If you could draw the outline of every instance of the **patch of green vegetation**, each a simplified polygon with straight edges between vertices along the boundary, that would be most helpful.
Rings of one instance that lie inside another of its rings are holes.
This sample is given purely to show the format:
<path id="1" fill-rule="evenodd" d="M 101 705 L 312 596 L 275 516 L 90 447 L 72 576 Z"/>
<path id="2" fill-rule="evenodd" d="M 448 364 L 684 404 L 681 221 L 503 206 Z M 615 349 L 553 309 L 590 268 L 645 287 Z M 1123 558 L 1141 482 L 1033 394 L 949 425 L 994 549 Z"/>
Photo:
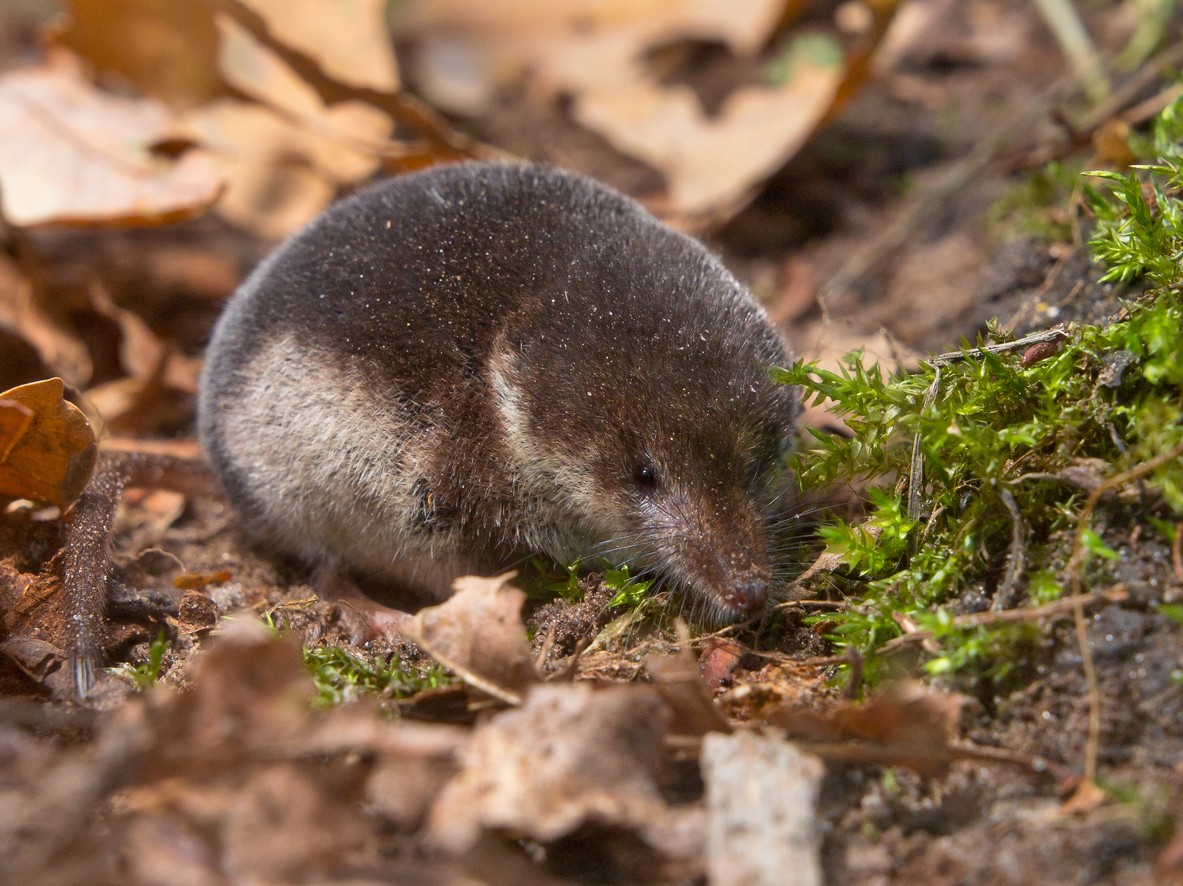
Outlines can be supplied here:
<path id="1" fill-rule="evenodd" d="M 398 657 L 393 655 L 365 658 L 342 647 L 326 646 L 304 647 L 303 654 L 304 664 L 310 673 L 319 693 L 314 703 L 318 706 L 328 707 L 354 700 L 368 694 L 397 699 L 410 697 L 422 691 L 448 685 L 456 680 L 442 666 L 433 663 L 423 668 L 408 669 Z"/>
<path id="2" fill-rule="evenodd" d="M 609 604 L 610 607 L 625 607 L 629 609 L 637 609 L 647 598 L 647 593 L 653 582 L 630 577 L 629 569 L 627 565 L 614 568 L 609 568 L 603 573 L 602 583 L 615 594 Z"/>
<path id="3" fill-rule="evenodd" d="M 828 403 L 851 427 L 850 438 L 813 432 L 813 446 L 795 455 L 793 468 L 808 491 L 841 483 L 868 483 L 868 519 L 856 526 L 837 520 L 820 529 L 829 551 L 841 557 L 860 603 L 813 619 L 833 624 L 831 640 L 866 655 L 866 674 L 873 680 L 885 663 L 874 652 L 902 632 L 896 619 L 902 616 L 932 636 L 925 666 L 931 674 L 951 674 L 969 667 L 996 679 L 1004 679 L 1023 648 L 1038 639 L 1029 628 L 1014 625 L 985 627 L 956 621 L 947 608 L 952 599 L 971 589 L 1005 596 L 1007 606 L 1056 600 L 1070 577 L 1063 572 L 1090 490 L 1124 472 L 1148 466 L 1141 493 L 1148 509 L 1183 516 L 1183 458 L 1163 458 L 1183 447 L 1183 174 L 1183 102 L 1165 111 L 1153 133 L 1160 159 L 1125 173 L 1092 173 L 1106 186 L 1086 185 L 1085 194 L 1097 220 L 1091 242 L 1096 257 L 1108 266 L 1106 280 L 1144 279 L 1149 288 L 1109 326 L 1070 326 L 1060 342 L 1024 359 L 1020 349 L 965 345 L 961 355 L 928 363 L 917 372 L 886 375 L 855 352 L 837 373 L 804 362 L 777 373 L 782 381 L 801 386 L 809 400 Z M 1109 562 L 1118 556 L 1088 524 L 1079 536 L 1086 555 L 1083 580 L 1087 587 L 1104 580 Z M 992 340 L 1003 346 L 1007 335 L 993 329 Z"/>
<path id="4" fill-rule="evenodd" d="M 541 560 L 535 559 L 531 564 L 532 571 L 524 576 L 523 584 L 530 595 L 551 598 L 557 597 L 572 602 L 578 602 L 583 599 L 584 593 L 582 578 L 589 573 L 586 563 L 579 561 L 564 566 L 562 574 Z M 604 559 L 600 564 L 600 582 L 614 594 L 608 606 L 635 609 L 644 601 L 653 581 L 631 577 L 628 565 L 616 566 Z"/>
<path id="5" fill-rule="evenodd" d="M 557 597 L 572 603 L 580 602 L 585 594 L 581 581 L 580 565 L 578 561 L 564 566 L 565 576 L 557 579 L 554 567 L 549 566 L 536 557 L 532 566 L 541 580 L 526 581 L 526 589 L 528 594 L 552 598 Z"/>
<path id="6" fill-rule="evenodd" d="M 162 630 L 150 644 L 146 661 L 136 665 L 125 663 L 108 669 L 109 673 L 130 680 L 138 691 L 147 691 L 158 683 L 161 675 L 163 660 L 170 647 Z"/>
<path id="7" fill-rule="evenodd" d="M 1183 101 L 1176 101 L 1159 114 L 1153 125 L 1152 138 L 1153 162 L 1135 165 L 1125 172 L 1094 171 L 1088 174 L 1109 183 L 1108 191 L 1089 188 L 1090 204 L 1099 222 L 1091 243 L 1095 255 L 1109 268 L 1102 279 L 1127 281 L 1144 276 L 1152 287 L 1163 289 L 1177 286 L 1180 279 L 1180 256 L 1183 249 L 1183 203 L 1177 198 L 1183 183 Z"/>

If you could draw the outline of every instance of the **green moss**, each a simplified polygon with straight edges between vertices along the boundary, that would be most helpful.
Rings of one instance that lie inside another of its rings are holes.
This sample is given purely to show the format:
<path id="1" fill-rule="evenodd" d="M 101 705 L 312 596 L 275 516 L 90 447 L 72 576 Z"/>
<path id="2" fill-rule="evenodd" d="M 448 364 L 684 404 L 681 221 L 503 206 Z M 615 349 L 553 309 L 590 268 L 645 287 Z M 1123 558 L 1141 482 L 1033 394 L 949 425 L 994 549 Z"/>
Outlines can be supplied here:
<path id="1" fill-rule="evenodd" d="M 833 624 L 832 642 L 860 650 L 872 677 L 882 669 L 875 651 L 902 631 L 895 620 L 902 615 L 930 633 L 939 651 L 925 653 L 929 673 L 952 674 L 968 667 L 1002 679 L 1033 639 L 1028 627 L 959 627 L 945 605 L 966 590 L 1008 587 L 1014 602 L 1045 603 L 1060 595 L 1069 546 L 1090 487 L 1183 446 L 1183 202 L 1179 144 L 1183 137 L 1183 103 L 1168 109 L 1154 131 L 1159 160 L 1126 173 L 1092 173 L 1103 183 L 1085 188 L 1097 220 L 1091 244 L 1110 281 L 1143 278 L 1149 289 L 1108 326 L 1069 326 L 1056 349 L 1024 362 L 1021 351 L 967 344 L 959 357 L 933 361 L 916 372 L 887 375 L 856 351 L 837 373 L 803 362 L 777 374 L 844 418 L 853 433 L 849 438 L 813 432 L 813 445 L 796 454 L 794 468 L 807 490 L 843 483 L 867 484 L 867 519 L 856 526 L 837 520 L 821 526 L 821 538 L 846 566 L 847 593 L 861 599 L 845 610 L 813 616 L 813 621 Z M 1174 519 L 1183 514 L 1183 461 L 1173 458 L 1148 473 L 1142 493 L 1148 522 L 1154 509 Z M 1087 553 L 1085 587 L 1102 580 L 1115 553 L 1096 532 L 1086 528 L 1081 537 Z M 919 462 L 924 466 L 921 482 L 908 483 Z"/>
<path id="2" fill-rule="evenodd" d="M 319 706 L 330 706 L 357 699 L 365 695 L 375 695 L 396 699 L 408 698 L 422 691 L 447 685 L 455 681 L 444 668 L 434 663 L 422 668 L 407 668 L 398 657 L 392 655 L 364 657 L 341 647 L 325 645 L 303 648 L 304 664 L 310 673 L 319 693 L 315 703 Z"/>
<path id="3" fill-rule="evenodd" d="M 109 669 L 110 673 L 130 680 L 138 690 L 145 691 L 156 685 L 159 681 L 162 672 L 163 660 L 171 645 L 165 638 L 164 633 L 160 632 L 149 646 L 147 660 L 137 665 L 125 663 Z"/>

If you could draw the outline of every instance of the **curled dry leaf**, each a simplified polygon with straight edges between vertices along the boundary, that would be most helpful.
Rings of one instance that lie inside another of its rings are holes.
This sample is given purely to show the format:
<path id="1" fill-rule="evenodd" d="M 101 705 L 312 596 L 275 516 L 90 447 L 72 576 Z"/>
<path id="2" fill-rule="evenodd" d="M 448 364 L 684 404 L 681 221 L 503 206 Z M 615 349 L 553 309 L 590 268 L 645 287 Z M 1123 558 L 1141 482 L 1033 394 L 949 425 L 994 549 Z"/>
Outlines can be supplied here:
<path id="1" fill-rule="evenodd" d="M 267 20 L 276 38 L 285 44 L 316 59 L 327 74 L 350 85 L 392 92 L 399 88 L 397 68 L 384 23 L 387 0 L 338 0 L 328 5 L 321 0 L 244 0 L 244 4 Z M 266 62 L 261 56 L 245 57 L 227 56 L 224 46 L 220 66 L 227 80 L 252 95 L 259 82 L 253 75 L 260 73 L 254 66 Z M 218 27 L 224 27 L 230 20 L 225 16 L 218 16 Z"/>
<path id="2" fill-rule="evenodd" d="M 934 691 L 918 683 L 909 682 L 892 685 L 862 703 L 841 702 L 823 710 L 785 705 L 765 718 L 770 724 L 788 729 L 789 737 L 823 757 L 870 764 L 905 766 L 923 775 L 936 776 L 943 774 L 958 756 L 953 746 L 958 734 L 963 697 Z"/>
<path id="3" fill-rule="evenodd" d="M 414 617 L 406 630 L 410 638 L 440 662 L 457 673 L 465 682 L 509 704 L 520 703 L 522 694 L 529 686 L 540 682 L 520 615 L 525 598 L 524 592 L 508 584 L 515 572 L 491 578 L 467 576 L 455 580 L 456 594 L 442 604 L 422 609 Z"/>
<path id="4" fill-rule="evenodd" d="M 0 365 L 0 387 L 9 387 L 35 379 L 60 375 L 70 384 L 81 385 L 92 375 L 93 363 L 85 344 L 78 336 L 63 329 L 34 295 L 33 288 L 28 278 L 11 258 L 0 254 L 0 348 L 6 357 Z M 3 192 L 0 190 L 0 207 L 3 203 Z"/>
<path id="5" fill-rule="evenodd" d="M 832 105 L 844 73 L 840 63 L 818 64 L 803 58 L 788 81 L 780 86 L 756 86 L 740 89 L 728 97 L 718 115 L 707 115 L 695 93 L 689 87 L 642 85 L 626 92 L 584 94 L 572 107 L 577 121 L 604 136 L 618 149 L 664 172 L 668 193 L 658 208 L 671 215 L 694 216 L 721 210 L 728 214 L 749 189 L 781 166 L 805 144 Z"/>
<path id="6" fill-rule="evenodd" d="M 54 44 L 77 53 L 99 71 L 119 73 L 145 94 L 167 103 L 177 114 L 146 143 L 197 144 L 213 153 L 227 188 L 217 208 L 232 223 L 267 239 L 279 239 L 297 229 L 331 202 L 338 184 L 360 181 L 372 173 L 391 146 L 392 121 L 387 113 L 359 102 L 336 102 L 329 108 L 313 88 L 272 50 L 258 42 L 216 2 L 177 3 L 166 0 L 71 0 L 72 17 L 57 28 Z M 384 24 L 384 0 L 344 0 L 330 4 L 312 0 L 250 0 L 242 5 L 265 21 L 273 36 L 343 83 L 383 92 L 398 91 L 397 65 Z M 190 150 L 179 163 L 204 154 Z"/>
<path id="7" fill-rule="evenodd" d="M 177 2 L 173 0 L 66 0 L 68 15 L 57 22 L 48 36 L 51 43 L 76 53 L 101 73 L 117 73 L 146 95 L 152 95 L 174 106 L 188 107 L 200 104 L 225 91 L 225 86 L 216 69 L 217 34 L 210 10 L 204 2 Z"/>
<path id="8" fill-rule="evenodd" d="M 717 689 L 730 681 L 741 663 L 745 652 L 743 647 L 731 641 L 722 639 L 712 639 L 704 648 L 699 660 L 699 667 L 702 678 L 710 689 Z"/>
<path id="9" fill-rule="evenodd" d="M 21 498 L 51 503 L 64 510 L 70 506 L 82 492 L 94 469 L 97 457 L 97 445 L 93 430 L 81 411 L 63 398 L 64 386 L 60 377 L 16 387 L 0 394 L 0 497 Z"/>
<path id="10" fill-rule="evenodd" d="M 471 82 L 475 71 L 487 81 L 527 76 L 533 94 L 571 96 L 571 113 L 578 122 L 607 139 L 615 148 L 652 166 L 666 176 L 667 192 L 659 208 L 663 213 L 683 217 L 728 214 L 738 207 L 753 186 L 778 168 L 802 146 L 858 77 L 846 66 L 840 47 L 826 38 L 807 37 L 790 47 L 780 61 L 787 74 L 779 83 L 758 83 L 735 89 L 715 113 L 708 113 L 695 91 L 685 84 L 665 83 L 649 61 L 654 53 L 681 40 L 721 42 L 738 55 L 752 57 L 762 50 L 788 12 L 782 0 L 761 0 L 740 4 L 725 0 L 658 0 L 636 4 L 559 0 L 541 10 L 536 3 L 514 2 L 490 4 L 474 0 L 413 0 L 399 5 L 393 14 L 396 33 L 419 41 L 419 78 L 437 100 L 458 99 L 461 111 L 480 108 L 480 91 L 492 92 L 490 85 Z"/>
<path id="11" fill-rule="evenodd" d="M 553 844 L 584 829 L 594 829 L 598 839 L 582 844 L 585 850 L 611 855 L 618 840 L 634 846 L 639 836 L 643 845 L 665 857 L 694 856 L 701 848 L 701 836 L 694 824 L 667 806 L 658 787 L 665 719 L 660 699 L 652 690 L 641 686 L 616 686 L 598 689 L 586 684 L 557 684 L 533 688 L 522 708 L 501 712 L 478 727 L 467 750 L 462 753 L 462 772 L 444 788 L 429 817 L 429 832 L 435 843 L 456 854 L 474 849 L 487 832 Z"/>
<path id="12" fill-rule="evenodd" d="M 375 140 L 378 130 L 389 130 L 389 121 L 371 109 L 345 104 L 294 119 L 264 106 L 222 97 L 176 121 L 172 135 L 201 143 L 217 153 L 228 182 L 226 193 L 218 205 L 218 212 L 233 224 L 268 239 L 279 239 L 299 228 L 331 202 L 339 182 L 356 181 L 373 171 L 384 142 Z"/>
<path id="13" fill-rule="evenodd" d="M 700 667 L 687 652 L 676 655 L 651 655 L 645 661 L 645 667 L 653 679 L 653 684 L 666 706 L 671 718 L 669 730 L 674 735 L 702 736 L 712 732 L 730 732 L 731 728 L 721 711 L 712 701 Z"/>
<path id="14" fill-rule="evenodd" d="M 174 221 L 198 214 L 214 203 L 224 186 L 209 154 L 193 149 L 174 160 L 154 155 L 149 148 L 167 131 L 168 112 L 154 100 L 126 98 L 100 92 L 70 66 L 23 69 L 0 77 L 0 131 L 10 134 L 0 141 L 0 188 L 6 220 L 21 227 L 61 225 L 141 225 Z"/>

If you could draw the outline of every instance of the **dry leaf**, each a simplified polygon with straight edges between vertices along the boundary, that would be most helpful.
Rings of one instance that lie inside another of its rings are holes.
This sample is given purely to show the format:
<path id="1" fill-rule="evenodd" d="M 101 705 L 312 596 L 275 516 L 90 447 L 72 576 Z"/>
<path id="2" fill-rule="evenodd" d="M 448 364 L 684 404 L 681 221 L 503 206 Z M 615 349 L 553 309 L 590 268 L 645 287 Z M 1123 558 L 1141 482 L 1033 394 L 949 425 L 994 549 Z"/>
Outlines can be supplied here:
<path id="1" fill-rule="evenodd" d="M 464 852 L 476 845 L 485 831 L 499 831 L 548 843 L 559 840 L 587 824 L 644 831 L 666 820 L 670 814 L 657 787 L 665 723 L 659 698 L 651 689 L 638 686 L 616 686 L 598 690 L 585 683 L 535 687 L 521 708 L 503 712 L 478 727 L 462 757 L 463 771 L 445 788 L 431 812 L 429 829 L 435 842 L 452 852 Z"/>
<path id="2" fill-rule="evenodd" d="M 492 578 L 466 576 L 456 579 L 456 594 L 442 604 L 419 610 L 406 629 L 411 640 L 471 685 L 507 703 L 520 704 L 522 694 L 528 687 L 540 682 L 520 614 L 525 598 L 524 592 L 508 584 L 515 572 Z"/>
<path id="3" fill-rule="evenodd" d="M 653 679 L 653 684 L 671 714 L 670 733 L 678 735 L 700 736 L 713 732 L 729 733 L 732 729 L 721 711 L 712 701 L 699 666 L 687 652 L 679 655 L 651 655 L 645 661 L 645 667 Z"/>
<path id="4" fill-rule="evenodd" d="M 275 36 L 285 44 L 316 59 L 324 71 L 335 79 L 355 86 L 393 92 L 399 88 L 398 74 L 385 22 L 387 0 L 334 0 L 333 4 L 319 0 L 244 0 L 245 4 L 267 20 Z M 235 76 L 234 65 L 223 58 L 222 69 L 230 81 L 242 87 Z"/>
<path id="5" fill-rule="evenodd" d="M 665 175 L 668 193 L 657 208 L 670 215 L 695 216 L 722 209 L 729 212 L 729 206 L 798 151 L 810 137 L 832 105 L 844 73 L 840 63 L 820 64 L 802 60 L 787 83 L 778 87 L 749 87 L 732 92 L 717 115 L 707 115 L 694 91 L 684 86 L 637 85 L 627 91 L 584 93 L 573 104 L 573 114 L 580 123 L 605 137 L 614 147 L 653 166 Z"/>
<path id="6" fill-rule="evenodd" d="M 700 656 L 698 664 L 702 679 L 712 691 L 730 682 L 735 672 L 739 667 L 747 650 L 733 641 L 715 638 L 709 641 Z"/>
<path id="7" fill-rule="evenodd" d="M 232 576 L 231 571 L 223 569 L 208 573 L 184 573 L 173 578 L 172 582 L 175 587 L 188 591 L 201 589 L 211 584 L 219 584 L 229 581 Z"/>
<path id="8" fill-rule="evenodd" d="M 400 4 L 394 12 L 395 33 L 419 40 L 420 82 L 440 90 L 428 98 L 456 97 L 472 107 L 481 103 L 473 72 L 489 81 L 528 78 L 532 92 L 548 97 L 570 96 L 573 117 L 621 150 L 664 173 L 669 190 L 657 209 L 671 215 L 690 216 L 732 211 L 755 184 L 781 166 L 812 135 L 840 97 L 848 72 L 839 46 L 811 36 L 790 47 L 783 60 L 787 75 L 781 85 L 747 86 L 732 92 L 717 114 L 707 114 L 694 90 L 684 85 L 663 83 L 648 61 L 653 51 L 681 40 L 719 41 L 739 55 L 752 57 L 763 48 L 786 13 L 784 0 L 760 0 L 738 5 L 728 0 L 649 0 L 643 3 L 601 3 L 590 0 L 556 0 L 542 8 L 527 2 L 488 4 L 473 0 L 414 0 Z"/>
<path id="9" fill-rule="evenodd" d="M 234 224 L 267 239 L 282 239 L 320 212 L 334 197 L 339 183 L 354 183 L 372 174 L 389 148 L 393 123 L 385 112 L 359 102 L 337 102 L 331 107 L 274 52 L 260 44 L 236 22 L 207 2 L 172 3 L 159 0 L 112 0 L 111 4 L 74 0 L 75 19 L 54 38 L 60 46 L 74 50 L 101 71 L 118 71 L 146 94 L 160 98 L 185 114 L 166 123 L 150 142 L 196 144 L 215 152 L 228 188 L 218 209 Z M 250 0 L 244 4 L 263 18 L 277 39 L 310 57 L 317 65 L 343 82 L 392 93 L 398 90 L 397 68 L 385 26 L 383 0 L 346 0 L 328 5 L 316 0 Z M 230 98 L 231 91 L 253 98 L 258 105 Z M 193 35 L 194 47 L 180 50 L 188 33 Z M 201 153 L 190 150 L 179 161 L 185 163 Z M 174 70 L 171 52 L 184 61 Z"/>
<path id="10" fill-rule="evenodd" d="M 923 775 L 936 776 L 943 774 L 958 756 L 951 744 L 957 739 L 963 700 L 961 696 L 937 692 L 917 683 L 908 682 L 889 686 L 863 703 L 841 702 L 822 710 L 788 705 L 773 711 L 766 719 L 768 723 L 787 729 L 789 737 L 823 757 L 871 764 L 905 766 Z"/>
<path id="11" fill-rule="evenodd" d="M 219 99 L 175 122 L 173 135 L 194 140 L 217 152 L 227 178 L 227 189 L 217 208 L 220 214 L 233 224 L 266 239 L 277 240 L 297 230 L 329 204 L 336 193 L 336 180 L 317 165 L 317 158 L 331 157 L 342 175 L 363 169 L 374 162 L 352 148 L 309 129 L 299 123 L 284 119 L 270 109 L 232 99 Z"/>
<path id="12" fill-rule="evenodd" d="M 0 385 L 6 387 L 53 375 L 60 375 L 71 384 L 82 385 L 90 378 L 94 366 L 86 346 L 76 335 L 68 333 L 56 324 L 34 297 L 29 280 L 7 256 L 0 256 L 0 325 L 9 335 L 17 337 L 31 348 L 40 362 L 49 370 L 30 374 L 22 371 L 22 363 L 30 367 L 33 361 L 19 359 L 19 353 L 7 348 L 5 364 L 0 370 Z M 0 191 L 0 207 L 4 194 Z"/>
<path id="13" fill-rule="evenodd" d="M 0 439 L 0 452 L 6 455 L 0 462 L 0 497 L 21 498 L 51 503 L 64 510 L 70 506 L 82 492 L 94 469 L 97 456 L 97 443 L 89 423 L 78 408 L 63 399 L 64 386 L 60 377 L 16 387 L 0 394 L 0 401 L 7 401 L 7 428 L 13 435 Z M 28 414 L 28 422 L 20 418 L 26 410 Z"/>
<path id="14" fill-rule="evenodd" d="M 70 14 L 59 22 L 50 37 L 52 43 L 76 52 L 101 73 L 118 73 L 146 95 L 154 96 L 175 106 L 192 107 L 226 91 L 215 63 L 218 39 L 211 11 L 207 3 L 191 0 L 65 0 Z"/>
<path id="15" fill-rule="evenodd" d="M 215 603 L 205 594 L 197 590 L 188 590 L 182 597 L 178 607 L 177 627 L 180 634 L 193 634 L 213 629 L 217 625 L 218 617 L 218 609 Z"/>
<path id="16" fill-rule="evenodd" d="M 139 225 L 174 221 L 201 213 L 216 200 L 224 185 L 209 154 L 191 149 L 175 160 L 157 156 L 149 148 L 167 132 L 168 114 L 156 101 L 131 99 L 100 92 L 75 70 L 60 66 L 19 70 L 0 77 L 0 130 L 7 134 L 0 142 L 0 184 L 5 219 L 21 227 L 60 225 Z"/>
<path id="17" fill-rule="evenodd" d="M 1106 800 L 1108 796 L 1106 792 L 1092 780 L 1082 779 L 1070 796 L 1062 803 L 1059 810 L 1061 814 L 1067 815 L 1088 813 L 1100 807 Z"/>

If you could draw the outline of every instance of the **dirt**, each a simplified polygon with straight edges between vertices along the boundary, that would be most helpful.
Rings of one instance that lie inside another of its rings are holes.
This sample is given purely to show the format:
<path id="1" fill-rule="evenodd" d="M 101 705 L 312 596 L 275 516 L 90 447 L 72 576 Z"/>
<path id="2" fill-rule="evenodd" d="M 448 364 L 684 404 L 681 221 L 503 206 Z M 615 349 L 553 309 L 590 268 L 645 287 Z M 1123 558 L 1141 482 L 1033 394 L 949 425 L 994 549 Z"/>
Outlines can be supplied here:
<path id="1" fill-rule="evenodd" d="M 778 317 L 801 353 L 833 357 L 835 348 L 878 343 L 901 362 L 975 339 L 996 316 L 1022 333 L 1071 320 L 1097 322 L 1117 312 L 1122 292 L 1102 285 L 1081 244 L 1055 243 L 990 227 L 989 209 L 1026 174 L 1024 159 L 1035 147 L 1081 152 L 1055 120 L 1045 89 L 1066 74 L 1058 48 L 1029 3 L 957 0 L 885 77 L 873 81 L 732 222 L 707 236 Z M 1160 604 L 1183 604 L 1183 572 L 1168 544 L 1146 527 L 1141 502 L 1102 509 L 1098 529 L 1120 556 L 1097 581 L 1126 587 L 1127 601 L 1092 610 L 1086 619 L 1100 709 L 1099 780 L 1116 800 L 1070 812 L 1063 805 L 1076 783 L 1013 765 L 963 761 L 941 777 L 922 777 L 902 769 L 830 762 L 822 785 L 823 863 L 829 883 L 1148 883 L 1183 877 L 1182 868 L 1155 871 L 1183 819 L 1183 650 L 1180 624 L 1158 610 Z M 170 633 L 163 683 L 187 686 L 209 640 L 206 627 L 176 632 L 184 594 L 171 581 L 181 574 L 228 572 L 200 591 L 222 616 L 263 615 L 323 642 L 349 643 L 355 625 L 344 606 L 321 602 L 300 567 L 276 562 L 244 541 L 226 504 L 197 499 L 154 511 L 140 499 L 125 504 L 114 542 L 121 594 L 113 607 L 109 661 L 142 664 L 159 629 Z M 1090 693 L 1071 617 L 1037 624 L 1035 641 L 1005 683 L 949 681 L 938 686 L 967 696 L 960 736 L 976 745 L 1046 759 L 1079 775 L 1090 734 Z M 119 721 L 50 700 L 48 684 L 1 659 L 0 756 L 8 770 L 0 788 L 21 804 L 52 780 L 51 773 L 103 752 Z M 767 694 L 824 704 L 836 695 L 831 667 L 816 664 L 832 651 L 792 610 L 777 636 L 740 635 L 710 684 L 734 720 L 751 719 Z M 542 111 L 510 95 L 491 119 L 464 125 L 512 151 L 577 166 L 637 194 L 661 180 L 569 123 L 558 108 Z M 56 522 L 25 513 L 0 521 L 0 608 L 9 609 L 61 540 Z M 532 612 L 535 647 L 559 664 L 610 622 L 609 592 L 590 584 L 582 604 L 550 603 Z M 416 838 L 375 829 L 354 837 L 350 871 L 385 870 L 375 858 L 422 882 L 447 882 L 461 872 L 426 851 Z M 578 673 L 585 678 L 633 681 L 643 676 L 636 636 L 584 656 Z M 188 299 L 188 320 L 153 305 L 150 319 L 195 354 L 213 313 L 207 293 Z M 703 788 L 692 765 L 670 754 L 663 790 L 679 804 L 698 802 Z M 109 813 L 153 799 L 126 795 L 105 807 L 100 786 L 82 784 L 77 804 Z M 585 845 L 552 849 L 551 869 L 576 882 Z M 129 705 L 127 684 L 111 676 L 100 699 L 116 716 Z M 212 290 L 220 291 L 225 262 L 241 268 L 258 244 L 242 244 L 214 265 Z M 455 698 L 407 710 L 413 716 L 454 721 Z M 19 57 L 28 32 L 15 27 L 3 32 L 5 59 Z M 349 796 L 356 786 L 345 764 L 320 774 Z M 85 830 L 94 852 L 117 826 L 106 823 Z M 1122 8 L 1090 9 L 1095 34 Z M 182 242 L 209 243 L 197 225 L 173 231 Z M 969 167 L 967 159 L 985 141 L 997 141 L 987 160 Z M 76 255 L 59 236 L 46 255 Z M 371 657 L 388 647 L 362 641 L 357 653 Z M 112 254 L 130 255 L 125 241 L 105 240 Z M 853 262 L 874 255 L 860 275 L 847 278 Z M 628 868 L 625 861 L 598 870 L 607 879 Z M 280 870 L 276 882 L 300 880 L 300 872 Z M 162 239 L 154 233 L 131 238 L 140 245 Z M 159 286 L 159 278 L 137 276 L 141 286 Z M 59 868 L 55 882 L 80 882 Z M 1036 123 L 1017 127 L 1034 106 Z M 895 224 L 902 234 L 883 244 Z"/>

